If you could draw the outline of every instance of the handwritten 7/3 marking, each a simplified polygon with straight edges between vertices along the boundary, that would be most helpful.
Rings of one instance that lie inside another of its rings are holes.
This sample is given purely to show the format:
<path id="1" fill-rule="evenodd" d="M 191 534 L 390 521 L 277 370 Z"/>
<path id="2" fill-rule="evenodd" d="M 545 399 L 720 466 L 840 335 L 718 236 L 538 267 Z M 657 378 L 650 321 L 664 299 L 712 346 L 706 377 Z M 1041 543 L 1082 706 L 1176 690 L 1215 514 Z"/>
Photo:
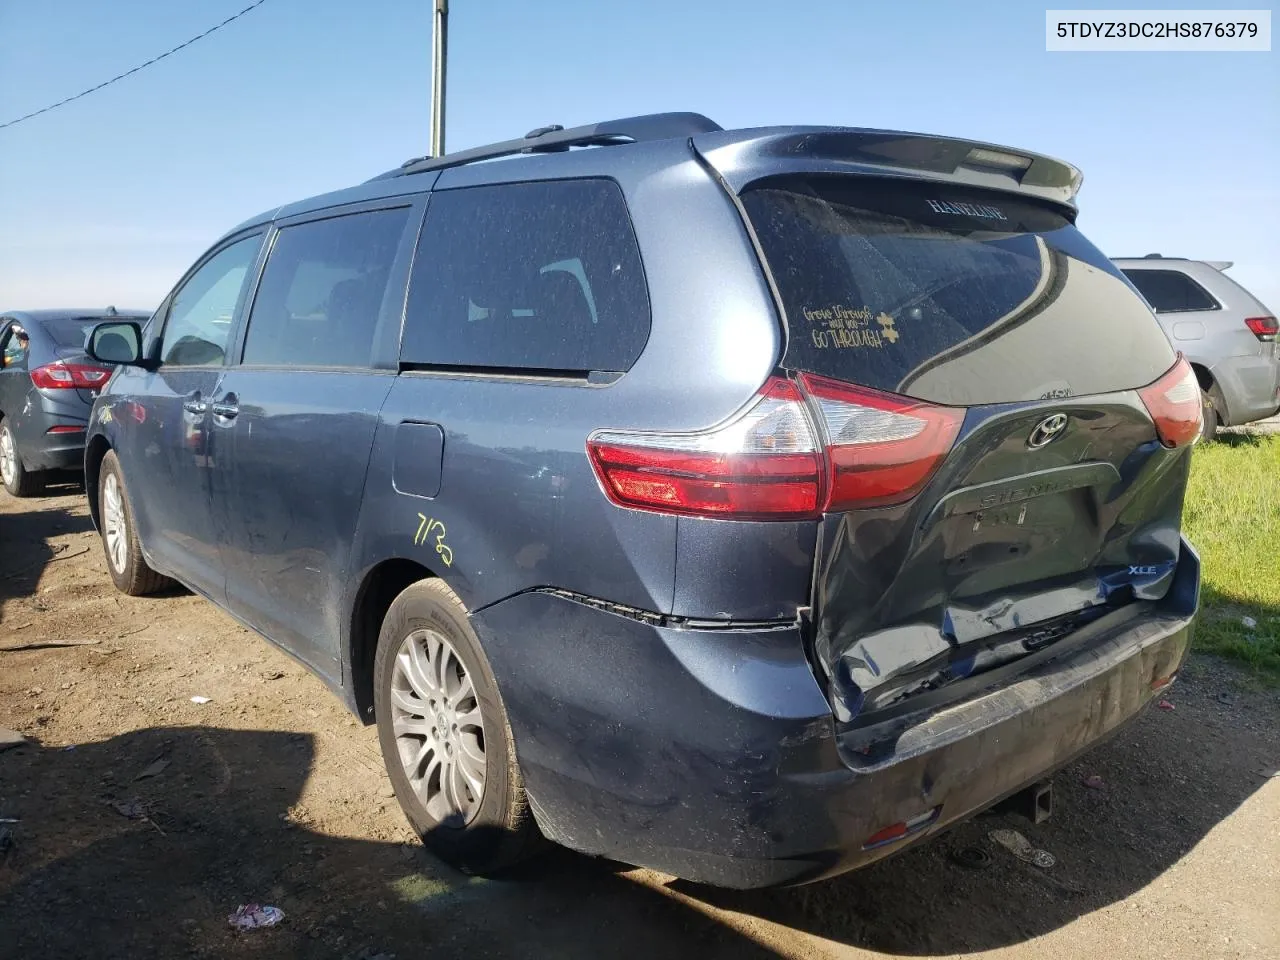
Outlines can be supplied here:
<path id="1" fill-rule="evenodd" d="M 438 528 L 439 532 L 435 542 L 435 550 L 446 566 L 451 566 L 453 557 L 451 548 L 444 543 L 446 532 L 445 525 L 439 520 L 427 517 L 419 512 L 417 515 L 420 521 L 414 536 L 414 545 L 424 545 L 433 531 Z"/>

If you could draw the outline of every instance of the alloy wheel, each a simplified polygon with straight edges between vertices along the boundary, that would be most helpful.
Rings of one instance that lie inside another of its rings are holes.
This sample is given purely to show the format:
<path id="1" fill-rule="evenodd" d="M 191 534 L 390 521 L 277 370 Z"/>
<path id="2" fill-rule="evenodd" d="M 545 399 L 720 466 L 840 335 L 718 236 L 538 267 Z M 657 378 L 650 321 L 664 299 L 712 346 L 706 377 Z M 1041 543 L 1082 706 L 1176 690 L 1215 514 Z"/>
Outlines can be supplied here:
<path id="1" fill-rule="evenodd" d="M 468 671 L 452 645 L 442 634 L 428 628 L 409 632 L 396 654 L 391 686 L 392 726 L 399 756 L 409 783 L 429 815 L 442 825 L 463 826 L 476 816 L 484 794 L 486 771 L 485 744 L 481 709 Z"/>
<path id="2" fill-rule="evenodd" d="M 124 510 L 122 489 L 117 477 L 113 474 L 108 474 L 104 480 L 102 510 L 103 532 L 110 561 L 116 572 L 122 574 L 126 568 L 128 556 L 127 527 Z"/>
<path id="3" fill-rule="evenodd" d="M 17 470 L 16 451 L 11 433 L 7 428 L 0 429 L 0 480 L 7 484 L 12 483 Z"/>

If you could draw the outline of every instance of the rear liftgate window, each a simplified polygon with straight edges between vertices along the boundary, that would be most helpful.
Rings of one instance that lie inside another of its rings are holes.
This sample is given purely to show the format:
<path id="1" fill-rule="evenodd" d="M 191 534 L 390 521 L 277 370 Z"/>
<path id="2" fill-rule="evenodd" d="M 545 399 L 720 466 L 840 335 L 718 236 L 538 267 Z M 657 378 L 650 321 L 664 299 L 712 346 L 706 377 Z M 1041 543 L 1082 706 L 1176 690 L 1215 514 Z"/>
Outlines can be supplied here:
<path id="1" fill-rule="evenodd" d="M 1172 365 L 1175 356 L 1149 310 L 1116 269 L 1058 210 L 1009 194 L 859 177 L 822 177 L 771 181 L 746 191 L 742 197 L 779 288 L 788 318 L 789 340 L 784 366 L 942 404 L 973 405 L 1101 393 L 1147 385 Z"/>
<path id="2" fill-rule="evenodd" d="M 408 364 L 515 371 L 585 374 L 592 371 L 627 371 L 639 356 L 650 333 L 649 301 L 639 253 L 621 190 L 609 180 L 576 180 L 484 186 L 440 192 L 432 195 L 413 271 L 402 348 L 402 360 Z"/>

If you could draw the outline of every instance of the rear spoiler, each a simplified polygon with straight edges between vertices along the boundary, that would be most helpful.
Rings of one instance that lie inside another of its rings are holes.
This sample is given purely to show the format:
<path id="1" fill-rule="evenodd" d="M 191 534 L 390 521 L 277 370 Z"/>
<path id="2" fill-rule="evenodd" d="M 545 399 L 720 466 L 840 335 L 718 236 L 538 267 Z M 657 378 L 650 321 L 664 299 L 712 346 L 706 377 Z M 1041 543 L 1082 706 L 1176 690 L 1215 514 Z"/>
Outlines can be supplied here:
<path id="1" fill-rule="evenodd" d="M 855 173 L 902 176 L 1011 191 L 1039 197 L 1075 210 L 1074 199 L 1082 183 L 1082 172 L 1070 163 L 1024 150 L 961 139 L 895 131 L 831 127 L 781 127 L 712 132 L 693 135 L 694 146 L 735 192 L 760 178 L 789 173 Z"/>
<path id="2" fill-rule="evenodd" d="M 1187 258 L 1181 257 L 1166 257 L 1158 253 L 1152 253 L 1139 257 L 1112 257 L 1112 261 L 1133 260 L 1170 260 L 1186 262 Z M 1226 270 L 1233 266 L 1233 261 L 1199 261 L 1221 272 Z"/>

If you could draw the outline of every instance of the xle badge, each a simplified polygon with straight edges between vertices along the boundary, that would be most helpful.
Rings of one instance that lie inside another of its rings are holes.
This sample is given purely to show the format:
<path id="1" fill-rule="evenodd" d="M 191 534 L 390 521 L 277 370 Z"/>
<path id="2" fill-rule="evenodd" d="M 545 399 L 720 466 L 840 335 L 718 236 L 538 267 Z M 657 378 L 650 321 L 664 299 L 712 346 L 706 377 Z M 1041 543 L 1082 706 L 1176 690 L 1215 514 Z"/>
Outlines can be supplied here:
<path id="1" fill-rule="evenodd" d="M 1027 442 L 1028 447 L 1032 449 L 1038 449 L 1047 445 L 1063 433 L 1069 420 L 1065 414 L 1058 413 L 1044 419 L 1034 427 L 1029 436 Z"/>

